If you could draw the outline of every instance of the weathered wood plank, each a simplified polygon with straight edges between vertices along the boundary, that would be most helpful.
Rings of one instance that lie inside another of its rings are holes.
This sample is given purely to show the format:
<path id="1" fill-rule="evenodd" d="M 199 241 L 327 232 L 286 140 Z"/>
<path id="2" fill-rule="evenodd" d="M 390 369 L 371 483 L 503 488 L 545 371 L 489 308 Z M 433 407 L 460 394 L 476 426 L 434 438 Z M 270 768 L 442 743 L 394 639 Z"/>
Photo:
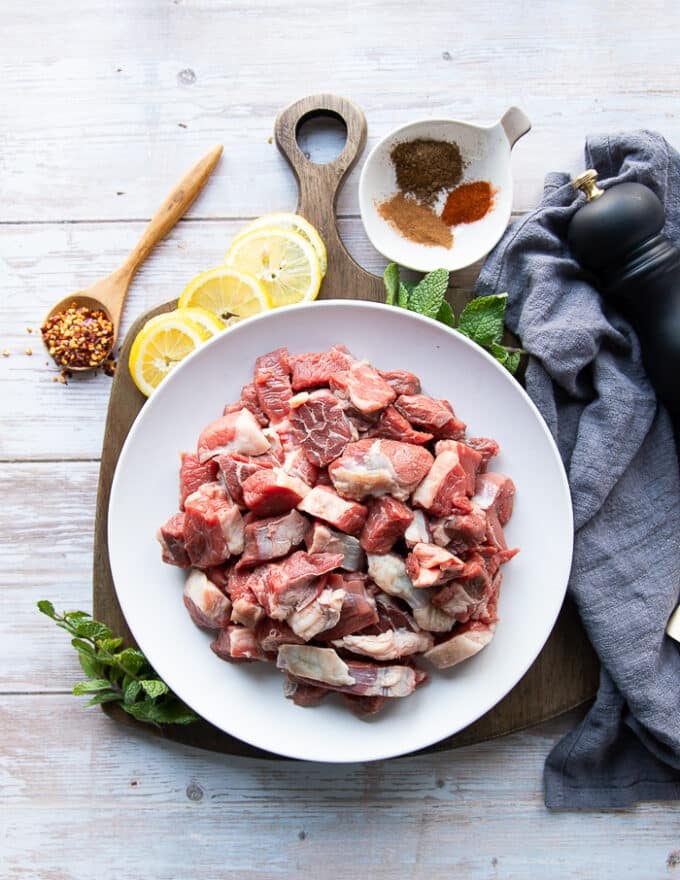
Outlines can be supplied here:
<path id="1" fill-rule="evenodd" d="M 206 196 L 192 209 L 195 217 L 251 216 L 294 203 L 294 180 L 270 140 L 276 113 L 289 102 L 320 88 L 353 98 L 367 113 L 370 147 L 391 128 L 421 116 L 449 116 L 491 124 L 511 103 L 520 103 L 534 123 L 534 131 L 515 148 L 516 207 L 523 210 L 536 203 L 546 170 L 582 170 L 582 141 L 589 131 L 615 131 L 633 127 L 660 127 L 671 140 L 680 141 L 680 120 L 675 108 L 680 89 L 676 66 L 677 9 L 662 0 L 646 3 L 644 28 L 640 27 L 638 6 L 574 0 L 567 16 L 556 15 L 554 4 L 544 2 L 528 6 L 489 0 L 475 4 L 430 2 L 425 16 L 414 17 L 413 3 L 363 0 L 348 18 L 345 7 L 330 0 L 319 0 L 303 16 L 288 4 L 265 0 L 225 4 L 212 0 L 148 2 L 103 0 L 70 6 L 71 15 L 63 15 L 59 4 L 38 0 L 27 9 L 21 0 L 9 0 L 3 6 L 2 101 L 0 116 L 3 145 L 0 167 L 3 181 L 1 220 L 148 218 L 171 183 L 216 140 L 225 144 L 225 159 Z M 357 168 L 340 198 L 340 214 L 357 213 Z M 644 79 L 631 75 L 644 64 Z"/>
<path id="2" fill-rule="evenodd" d="M 5 701 L 0 709 L 0 735 L 3 741 L 4 872 L 8 880 L 28 877 L 90 879 L 95 862 L 98 878 L 143 877 L 164 880 L 218 877 L 259 879 L 294 876 L 404 878 L 579 878 L 646 880 L 650 877 L 676 876 L 672 855 L 676 847 L 680 806 L 646 805 L 630 812 L 550 815 L 541 804 L 542 761 L 554 742 L 576 721 L 574 714 L 536 730 L 452 753 L 370 764 L 341 766 L 234 759 L 195 750 L 117 726 L 99 712 L 81 709 L 71 696 L 17 696 Z"/>

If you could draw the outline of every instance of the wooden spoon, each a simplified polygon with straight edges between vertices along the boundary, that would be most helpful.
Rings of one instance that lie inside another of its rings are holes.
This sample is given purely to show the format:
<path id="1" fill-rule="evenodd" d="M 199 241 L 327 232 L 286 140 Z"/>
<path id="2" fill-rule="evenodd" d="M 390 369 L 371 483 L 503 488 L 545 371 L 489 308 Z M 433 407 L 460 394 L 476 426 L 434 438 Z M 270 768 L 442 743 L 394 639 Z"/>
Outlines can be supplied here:
<path id="1" fill-rule="evenodd" d="M 73 304 L 104 312 L 113 325 L 112 351 L 118 335 L 123 307 L 130 284 L 136 272 L 157 243 L 171 230 L 191 205 L 203 188 L 222 154 L 223 146 L 218 144 L 210 151 L 181 178 L 168 195 L 145 229 L 139 242 L 124 263 L 112 273 L 83 290 L 70 294 L 58 302 L 49 312 L 45 320 L 69 308 Z M 96 368 L 87 366 L 79 367 L 67 366 L 68 371 L 84 371 Z"/>

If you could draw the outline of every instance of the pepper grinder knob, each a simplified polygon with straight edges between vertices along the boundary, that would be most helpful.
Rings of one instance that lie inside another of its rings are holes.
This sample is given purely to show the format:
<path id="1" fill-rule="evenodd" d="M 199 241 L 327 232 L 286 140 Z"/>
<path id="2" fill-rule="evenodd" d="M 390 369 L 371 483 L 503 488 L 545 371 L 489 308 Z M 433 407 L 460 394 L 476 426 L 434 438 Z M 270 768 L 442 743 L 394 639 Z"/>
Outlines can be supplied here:
<path id="1" fill-rule="evenodd" d="M 602 196 L 605 191 L 596 185 L 598 174 L 594 169 L 589 169 L 576 177 L 572 181 L 572 185 L 576 190 L 580 190 L 585 193 L 588 202 L 592 201 Z"/>

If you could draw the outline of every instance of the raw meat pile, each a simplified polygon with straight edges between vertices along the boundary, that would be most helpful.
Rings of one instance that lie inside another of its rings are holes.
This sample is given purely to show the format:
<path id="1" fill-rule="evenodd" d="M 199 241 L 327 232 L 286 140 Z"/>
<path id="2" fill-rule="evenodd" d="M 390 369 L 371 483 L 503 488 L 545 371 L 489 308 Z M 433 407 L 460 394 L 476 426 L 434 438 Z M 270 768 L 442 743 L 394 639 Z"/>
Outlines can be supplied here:
<path id="1" fill-rule="evenodd" d="M 517 551 L 508 549 L 502 529 L 511 515 L 515 488 L 509 477 L 486 469 L 499 447 L 493 439 L 470 438 L 448 402 L 422 395 L 419 378 L 405 371 L 382 372 L 338 345 L 325 352 L 291 355 L 284 347 L 257 358 L 252 383 L 242 387 L 241 396 L 199 434 L 196 453 L 182 453 L 180 473 L 180 509 L 158 531 L 164 562 L 188 569 L 183 601 L 196 625 L 216 633 L 211 649 L 224 661 L 273 661 L 286 675 L 284 693 L 300 706 L 315 705 L 331 691 L 340 692 L 359 715 L 375 714 L 390 698 L 410 695 L 428 676 L 413 660 L 419 654 L 438 668 L 451 667 L 481 650 L 493 638 L 502 567 Z"/>

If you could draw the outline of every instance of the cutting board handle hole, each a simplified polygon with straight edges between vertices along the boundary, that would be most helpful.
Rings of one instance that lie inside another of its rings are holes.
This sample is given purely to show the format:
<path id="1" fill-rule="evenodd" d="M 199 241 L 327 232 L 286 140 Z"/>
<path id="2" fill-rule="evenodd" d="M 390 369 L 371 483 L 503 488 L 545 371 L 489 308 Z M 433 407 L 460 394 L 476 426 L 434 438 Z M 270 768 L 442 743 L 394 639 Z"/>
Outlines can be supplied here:
<path id="1" fill-rule="evenodd" d="M 301 117 L 296 127 L 295 136 L 298 147 L 307 159 L 313 163 L 319 165 L 331 164 L 342 152 L 347 142 L 347 126 L 341 115 L 330 110 L 313 110 Z"/>

